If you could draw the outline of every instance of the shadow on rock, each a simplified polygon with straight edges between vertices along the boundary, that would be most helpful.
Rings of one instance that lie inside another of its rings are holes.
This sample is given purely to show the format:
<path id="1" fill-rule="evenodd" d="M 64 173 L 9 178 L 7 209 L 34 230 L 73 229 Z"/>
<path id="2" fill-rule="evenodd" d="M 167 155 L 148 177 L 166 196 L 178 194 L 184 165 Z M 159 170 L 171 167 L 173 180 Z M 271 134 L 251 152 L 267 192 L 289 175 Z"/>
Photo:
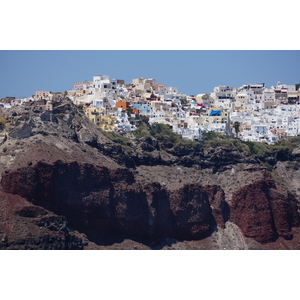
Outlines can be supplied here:
<path id="1" fill-rule="evenodd" d="M 152 250 L 160 250 L 167 246 L 170 247 L 174 244 L 178 243 L 176 242 L 181 242 L 181 240 L 179 240 L 172 238 L 161 238 L 151 243 L 149 246 Z"/>
<path id="2" fill-rule="evenodd" d="M 93 233 L 85 233 L 88 239 L 92 242 L 99 246 L 112 246 L 112 245 L 117 243 L 121 243 L 124 241 L 125 237 L 123 234 L 114 234 L 104 233 L 98 234 L 100 233 L 91 232 Z"/>

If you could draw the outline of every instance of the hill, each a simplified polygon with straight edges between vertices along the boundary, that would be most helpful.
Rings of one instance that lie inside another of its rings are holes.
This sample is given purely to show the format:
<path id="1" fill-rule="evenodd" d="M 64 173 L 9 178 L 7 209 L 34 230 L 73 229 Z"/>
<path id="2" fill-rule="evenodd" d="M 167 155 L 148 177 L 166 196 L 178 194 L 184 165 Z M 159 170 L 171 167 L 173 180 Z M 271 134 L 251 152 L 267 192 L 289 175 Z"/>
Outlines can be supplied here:
<path id="1" fill-rule="evenodd" d="M 0 144 L 0 170 L 1 176 L 0 199 L 0 225 L 1 249 L 237 249 L 299 249 L 299 227 L 298 206 L 300 193 L 298 186 L 300 175 L 300 148 L 298 138 L 283 141 L 273 146 L 259 144 L 243 143 L 236 139 L 229 140 L 217 135 L 208 134 L 202 143 L 187 141 L 175 134 L 165 125 L 159 124 L 150 127 L 145 118 L 137 131 L 126 135 L 104 133 L 97 130 L 80 109 L 66 99 L 54 104 L 53 112 L 33 104 L 15 107 L 1 113 Z"/>

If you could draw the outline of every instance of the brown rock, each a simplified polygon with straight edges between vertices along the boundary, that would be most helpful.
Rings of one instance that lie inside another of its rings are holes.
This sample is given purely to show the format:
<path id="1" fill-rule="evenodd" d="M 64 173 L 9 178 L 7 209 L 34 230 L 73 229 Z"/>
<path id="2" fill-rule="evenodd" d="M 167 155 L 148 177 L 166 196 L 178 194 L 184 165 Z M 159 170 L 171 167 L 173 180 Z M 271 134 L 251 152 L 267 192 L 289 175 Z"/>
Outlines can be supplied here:
<path id="1" fill-rule="evenodd" d="M 266 173 L 265 179 L 255 181 L 251 184 L 244 186 L 234 193 L 232 199 L 230 209 L 231 214 L 230 215 L 232 221 L 240 227 L 245 236 L 253 238 L 259 242 L 267 242 L 276 239 L 278 235 L 289 239 L 293 237 L 291 231 L 292 226 L 298 226 L 297 205 L 295 198 L 291 194 L 276 189 L 275 183 L 270 175 Z"/>
<path id="2" fill-rule="evenodd" d="M 210 206 L 209 197 L 204 187 L 196 184 L 189 184 L 191 185 L 186 185 L 178 190 L 170 192 L 170 201 L 171 209 L 173 213 L 175 219 L 176 227 L 176 231 L 177 235 L 181 238 L 190 239 L 198 239 L 208 235 L 213 227 L 213 219 L 212 210 Z"/>
<path id="3" fill-rule="evenodd" d="M 19 195 L 36 204 L 51 210 L 57 214 L 61 214 L 66 216 L 71 226 L 86 231 L 96 231 L 100 233 L 113 233 L 124 234 L 146 238 L 153 238 L 170 236 L 175 238 L 192 239 L 205 237 L 218 225 L 223 227 L 226 220 L 223 212 L 225 205 L 223 190 L 218 186 L 202 186 L 198 184 L 186 185 L 174 191 L 168 191 L 158 183 L 143 184 L 135 183 L 133 175 L 128 169 L 118 169 L 110 170 L 105 167 L 88 164 L 81 164 L 77 162 L 65 163 L 58 161 L 52 164 L 42 162 L 12 171 L 6 171 L 1 180 L 1 185 L 4 192 Z"/>

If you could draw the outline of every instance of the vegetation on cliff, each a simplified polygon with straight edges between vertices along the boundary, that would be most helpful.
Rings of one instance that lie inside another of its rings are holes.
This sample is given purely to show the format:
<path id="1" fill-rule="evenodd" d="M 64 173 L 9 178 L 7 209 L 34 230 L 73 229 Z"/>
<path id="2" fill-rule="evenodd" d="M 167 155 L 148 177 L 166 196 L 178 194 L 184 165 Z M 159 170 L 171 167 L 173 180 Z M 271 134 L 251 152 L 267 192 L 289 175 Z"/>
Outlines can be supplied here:
<path id="1" fill-rule="evenodd" d="M 168 149 L 172 148 L 178 145 L 182 145 L 194 147 L 198 147 L 199 143 L 188 140 L 183 139 L 181 135 L 174 133 L 169 125 L 165 124 L 156 123 L 151 126 L 148 122 L 148 117 L 142 117 L 140 125 L 138 129 L 132 132 L 136 138 L 146 138 L 150 137 L 154 138 L 159 141 L 163 149 L 167 148 Z"/>
<path id="2" fill-rule="evenodd" d="M 127 153 L 131 153 L 133 149 L 133 140 L 137 142 L 141 140 L 149 138 L 153 138 L 158 141 L 161 149 L 169 149 L 179 147 L 185 147 L 189 148 L 194 149 L 200 146 L 200 143 L 189 140 L 183 139 L 182 136 L 173 132 L 169 125 L 163 124 L 154 124 L 151 126 L 148 122 L 147 117 L 142 117 L 139 127 L 129 135 L 132 137 L 130 138 L 124 133 L 120 133 L 105 131 L 98 129 L 101 133 L 114 142 L 120 144 Z"/>
<path id="3" fill-rule="evenodd" d="M 232 150 L 237 150 L 240 152 L 244 152 L 247 154 L 251 153 L 250 152 L 249 148 L 245 145 L 238 139 L 227 138 L 226 135 L 220 133 L 214 132 L 203 133 L 203 142 L 204 140 L 203 147 L 206 149 L 211 148 L 215 148 L 220 147 L 234 149 Z"/>
<path id="4" fill-rule="evenodd" d="M 99 128 L 97 129 L 105 136 L 109 139 L 118 144 L 121 145 L 125 152 L 130 153 L 132 150 L 132 143 L 129 138 L 128 138 L 121 133 L 117 133 L 109 131 L 105 131 Z"/>
<path id="5" fill-rule="evenodd" d="M 158 149 L 167 151 L 169 153 L 177 156 L 181 156 L 185 155 L 190 162 L 190 166 L 198 161 L 198 160 L 191 156 L 187 157 L 186 155 L 192 155 L 199 154 L 203 150 L 215 149 L 219 148 L 238 152 L 246 156 L 253 156 L 257 161 L 259 163 L 270 171 L 276 163 L 278 161 L 283 161 L 291 158 L 293 150 L 300 146 L 300 137 L 286 137 L 271 145 L 261 142 L 242 141 L 237 138 L 228 138 L 225 134 L 214 132 L 208 132 L 203 134 L 202 140 L 201 142 L 183 139 L 181 135 L 174 133 L 169 125 L 163 124 L 149 124 L 147 117 L 143 116 L 142 115 L 140 124 L 138 129 L 128 134 L 101 131 L 105 136 L 114 142 L 122 146 L 123 150 L 129 154 L 132 154 L 141 142 L 149 142 L 153 143 L 153 139 L 159 145 Z"/>
<path id="6" fill-rule="evenodd" d="M 300 137 L 289 137 L 281 139 L 279 141 L 274 143 L 273 145 L 269 145 L 265 143 L 261 143 L 248 141 L 241 142 L 248 146 L 251 153 L 252 154 L 257 156 L 260 158 L 264 158 L 270 155 L 275 154 L 281 152 L 286 152 L 287 154 L 291 154 L 293 150 L 299 146 L 300 144 Z"/>
<path id="7" fill-rule="evenodd" d="M 151 136 L 158 140 L 163 148 L 167 148 L 168 149 L 173 148 L 177 146 L 184 146 L 190 148 L 195 148 L 199 146 L 200 145 L 198 142 L 194 142 L 190 140 L 183 139 L 181 135 L 174 133 L 168 125 L 164 124 L 154 124 L 151 129 L 150 132 Z"/>

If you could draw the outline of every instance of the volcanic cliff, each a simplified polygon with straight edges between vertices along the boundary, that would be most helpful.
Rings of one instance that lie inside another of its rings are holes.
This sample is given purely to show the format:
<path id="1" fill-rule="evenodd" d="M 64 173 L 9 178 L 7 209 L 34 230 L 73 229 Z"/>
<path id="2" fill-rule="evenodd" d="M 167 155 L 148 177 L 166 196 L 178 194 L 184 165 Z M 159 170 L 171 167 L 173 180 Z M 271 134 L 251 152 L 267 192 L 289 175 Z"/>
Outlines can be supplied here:
<path id="1" fill-rule="evenodd" d="M 131 142 L 129 151 L 120 143 L 114 142 L 98 130 L 85 116 L 83 111 L 66 99 L 54 104 L 53 112 L 33 103 L 12 108 L 1 113 L 2 120 L 6 120 L 0 133 L 0 171 L 1 175 L 0 198 L 0 249 L 7 249 L 225 249 L 300 249 L 298 208 L 299 192 L 289 180 L 289 176 L 296 178 L 300 175 L 298 169 L 286 170 L 283 177 L 277 170 L 285 165 L 296 168 L 300 160 L 299 146 L 287 154 L 273 154 L 265 158 L 272 166 L 250 152 L 248 146 L 232 147 L 225 146 L 205 147 L 199 143 L 190 143 L 167 144 L 155 135 L 144 137 L 127 135 Z"/>

